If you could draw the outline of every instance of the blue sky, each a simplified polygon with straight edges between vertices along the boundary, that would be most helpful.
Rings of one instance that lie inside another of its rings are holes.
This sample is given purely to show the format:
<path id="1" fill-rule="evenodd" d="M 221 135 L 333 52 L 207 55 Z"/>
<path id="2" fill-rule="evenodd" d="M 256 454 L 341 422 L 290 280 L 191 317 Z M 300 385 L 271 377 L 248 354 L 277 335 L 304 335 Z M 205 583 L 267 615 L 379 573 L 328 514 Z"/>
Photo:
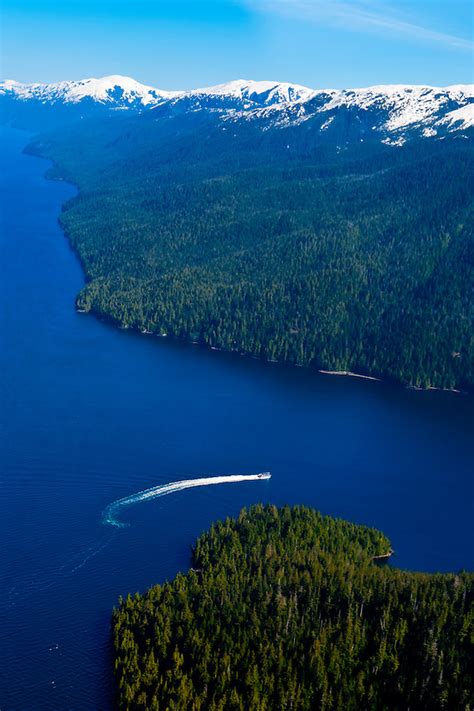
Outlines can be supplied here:
<path id="1" fill-rule="evenodd" d="M 473 10 L 471 0 L 3 0 L 2 24 L 1 77 L 24 81 L 48 81 L 111 74 L 123 74 L 164 89 L 199 87 L 241 78 L 270 79 L 295 82 L 314 87 L 345 87 L 387 83 L 410 83 L 442 85 L 473 82 Z"/>

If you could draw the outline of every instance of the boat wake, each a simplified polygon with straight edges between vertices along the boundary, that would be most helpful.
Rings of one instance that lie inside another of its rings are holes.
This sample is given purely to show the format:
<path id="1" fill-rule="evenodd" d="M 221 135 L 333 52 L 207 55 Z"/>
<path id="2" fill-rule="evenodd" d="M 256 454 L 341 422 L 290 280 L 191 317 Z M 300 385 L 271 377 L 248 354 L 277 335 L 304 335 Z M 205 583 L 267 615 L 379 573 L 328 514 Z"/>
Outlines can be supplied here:
<path id="1" fill-rule="evenodd" d="M 114 530 L 107 533 L 103 532 L 100 540 L 83 547 L 67 557 L 62 565 L 55 564 L 48 566 L 44 566 L 39 570 L 30 573 L 7 590 L 0 598 L 0 609 L 13 607 L 34 595 L 37 596 L 46 591 L 57 586 L 63 580 L 75 574 L 87 565 L 89 561 L 104 551 L 117 534 Z"/>
<path id="2" fill-rule="evenodd" d="M 272 475 L 268 472 L 248 475 L 231 475 L 208 477 L 178 481 L 152 487 L 123 498 L 117 500 L 107 506 L 102 515 L 102 522 L 107 525 L 123 528 L 129 525 L 118 520 L 117 516 L 123 508 L 152 499 L 164 496 L 190 488 L 222 484 L 236 483 L 250 481 L 268 480 Z"/>

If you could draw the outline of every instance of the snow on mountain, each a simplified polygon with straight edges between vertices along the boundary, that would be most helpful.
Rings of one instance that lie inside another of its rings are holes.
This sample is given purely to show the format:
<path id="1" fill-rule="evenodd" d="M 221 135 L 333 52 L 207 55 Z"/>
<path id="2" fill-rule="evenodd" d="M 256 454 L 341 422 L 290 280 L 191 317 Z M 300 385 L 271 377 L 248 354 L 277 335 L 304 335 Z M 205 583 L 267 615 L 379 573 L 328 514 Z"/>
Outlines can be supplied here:
<path id="1" fill-rule="evenodd" d="M 267 81 L 237 80 L 224 84 L 188 91 L 165 91 L 144 85 L 128 77 L 113 75 L 97 79 L 93 78 L 77 81 L 64 81 L 53 84 L 23 84 L 13 81 L 0 82 L 0 97 L 9 100 L 9 117 L 15 117 L 15 105 L 33 104 L 53 108 L 59 106 L 70 111 L 75 106 L 92 111 L 100 109 L 120 109 L 141 110 L 160 106 L 178 113 L 201 111 L 219 112 L 223 121 L 254 120 L 261 130 L 294 126 L 311 121 L 311 127 L 331 140 L 331 136 L 352 130 L 352 140 L 359 130 L 359 140 L 370 134 L 390 145 L 402 145 L 410 134 L 428 138 L 451 132 L 464 131 L 474 125 L 474 85 L 455 85 L 442 88 L 429 86 L 387 85 L 345 90 L 315 90 L 296 84 Z"/>
<path id="2" fill-rule="evenodd" d="M 78 104 L 85 100 L 90 100 L 98 103 L 116 107 L 140 106 L 145 107 L 178 96 L 181 92 L 172 92 L 160 90 L 142 84 L 128 77 L 117 75 L 112 75 L 97 79 L 92 78 L 76 81 L 66 81 L 50 84 L 23 84 L 10 80 L 0 83 L 0 95 L 10 96 L 22 100 L 36 100 L 42 103 L 51 103 Z"/>
<path id="3" fill-rule="evenodd" d="M 237 80 L 224 84 L 188 91 L 166 91 L 142 84 L 128 77 L 112 75 L 98 79 L 94 78 L 77 81 L 65 81 L 49 84 L 23 84 L 10 80 L 0 82 L 0 95 L 9 95 L 22 100 L 34 99 L 53 103 L 60 102 L 76 104 L 86 99 L 105 104 L 139 104 L 143 106 L 151 106 L 169 99 L 209 97 L 224 99 L 235 99 L 261 106 L 307 99 L 315 93 L 312 89 L 295 84 L 264 81 Z"/>
<path id="4" fill-rule="evenodd" d="M 435 116 L 452 102 L 464 102 L 474 97 L 473 87 L 459 85 L 442 88 L 427 86 L 388 85 L 340 91 L 325 105 L 319 110 L 326 111 L 341 107 L 348 108 L 352 106 L 366 110 L 384 111 L 388 113 L 388 117 L 384 127 L 390 131 L 406 127 L 410 125 L 423 123 Z"/>
<path id="5" fill-rule="evenodd" d="M 230 97 L 257 104 L 261 106 L 279 104 L 308 99 L 317 92 L 301 85 L 295 84 L 266 81 L 241 80 L 232 81 L 228 83 L 195 90 L 187 93 L 192 96 Z"/>
<path id="6" fill-rule="evenodd" d="M 465 130 L 474 126 L 474 103 L 470 103 L 447 113 L 443 118 L 438 121 L 438 125 L 447 125 L 452 128 L 453 127 L 461 130 Z"/>
<path id="7" fill-rule="evenodd" d="M 385 143 L 389 145 L 403 145 L 409 132 L 418 133 L 424 137 L 434 137 L 440 132 L 465 130 L 474 125 L 474 85 L 456 85 L 445 87 L 388 85 L 348 90 L 325 90 L 314 91 L 307 97 L 287 103 L 274 104 L 245 113 L 234 113 L 229 119 L 243 118 L 261 120 L 263 130 L 293 126 L 310 121 L 320 124 L 319 131 L 327 131 L 331 127 L 336 130 L 337 124 L 336 118 L 346 116 L 346 127 L 350 118 L 357 120 L 364 131 L 368 129 L 383 134 Z"/>

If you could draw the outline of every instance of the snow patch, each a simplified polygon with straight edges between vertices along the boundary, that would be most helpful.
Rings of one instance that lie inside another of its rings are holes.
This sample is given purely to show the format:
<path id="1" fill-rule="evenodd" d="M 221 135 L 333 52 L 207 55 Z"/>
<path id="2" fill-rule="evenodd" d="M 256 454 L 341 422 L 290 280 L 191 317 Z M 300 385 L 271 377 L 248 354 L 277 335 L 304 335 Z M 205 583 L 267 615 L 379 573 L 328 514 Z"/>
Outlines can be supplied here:
<path id="1" fill-rule="evenodd" d="M 395 138 L 387 137 L 381 141 L 383 144 L 391 146 L 399 146 L 397 147 L 403 146 L 406 142 L 406 138 L 402 136 Z"/>
<path id="2" fill-rule="evenodd" d="M 327 130 L 327 129 L 334 120 L 334 115 L 332 116 L 330 116 L 321 126 L 320 130 L 323 131 Z"/>
<path id="3" fill-rule="evenodd" d="M 458 130 L 464 130 L 474 126 L 474 103 L 471 103 L 447 113 L 443 118 L 438 121 L 438 125 L 446 125 L 450 128 L 454 128 Z"/>

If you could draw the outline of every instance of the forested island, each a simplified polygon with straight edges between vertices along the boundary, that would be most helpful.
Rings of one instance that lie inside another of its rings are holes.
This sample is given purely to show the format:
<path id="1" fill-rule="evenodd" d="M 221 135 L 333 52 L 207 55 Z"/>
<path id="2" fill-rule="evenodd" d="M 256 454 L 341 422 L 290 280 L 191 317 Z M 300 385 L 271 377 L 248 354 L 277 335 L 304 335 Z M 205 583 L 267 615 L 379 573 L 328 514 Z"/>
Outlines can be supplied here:
<path id="1" fill-rule="evenodd" d="M 77 301 L 80 310 L 91 311 L 125 328 L 181 338 L 257 357 L 331 371 L 355 372 L 422 388 L 471 389 L 474 383 L 474 243 L 472 231 L 472 143 L 468 136 L 446 136 L 443 141 L 416 140 L 394 148 L 370 137 L 367 130 L 360 141 L 350 138 L 359 117 L 350 116 L 331 140 L 304 125 L 266 131 L 244 119 L 225 126 L 213 112 L 203 109 L 181 114 L 161 107 L 133 118 L 120 116 L 62 128 L 35 140 L 28 150 L 53 159 L 57 167 L 50 174 L 76 183 L 81 193 L 66 205 L 61 222 L 83 265 L 88 280 Z"/>
<path id="2" fill-rule="evenodd" d="M 473 667 L 474 573 L 432 575 L 407 572 L 376 564 L 374 558 L 390 551 L 390 541 L 379 531 L 328 517 L 301 505 L 293 508 L 257 505 L 217 524 L 199 538 L 193 550 L 192 568 L 187 574 L 122 601 L 113 616 L 117 701 L 120 709 L 141 709 L 247 711 L 338 709 L 471 709 L 474 697 L 472 674 Z"/>

